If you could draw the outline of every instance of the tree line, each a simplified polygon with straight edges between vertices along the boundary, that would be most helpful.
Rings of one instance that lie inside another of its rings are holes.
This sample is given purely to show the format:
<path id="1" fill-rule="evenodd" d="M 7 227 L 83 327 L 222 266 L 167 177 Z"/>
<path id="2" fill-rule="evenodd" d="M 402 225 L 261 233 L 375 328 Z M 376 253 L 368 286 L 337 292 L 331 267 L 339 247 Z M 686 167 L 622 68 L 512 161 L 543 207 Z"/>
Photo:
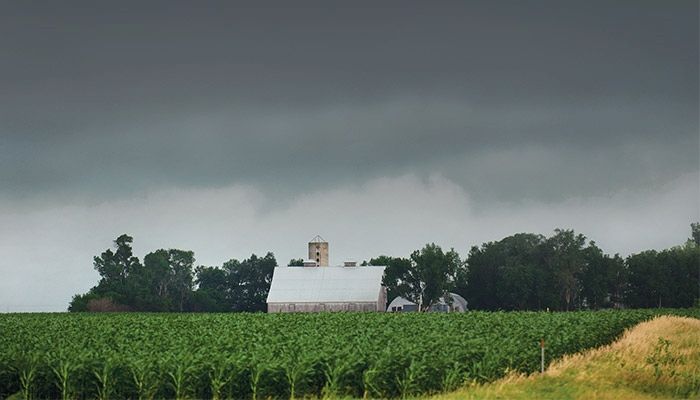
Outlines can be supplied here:
<path id="1" fill-rule="evenodd" d="M 551 237 L 526 233 L 515 234 L 498 241 L 472 247 L 466 259 L 468 271 L 466 280 L 456 280 L 455 292 L 468 299 L 470 309 L 493 310 L 570 310 L 610 308 L 690 307 L 696 304 L 700 307 L 700 224 L 694 223 L 692 227 L 692 238 L 681 245 L 661 251 L 649 250 L 623 258 L 617 254 L 611 256 L 605 253 L 592 241 L 572 230 L 556 230 Z"/>
<path id="2" fill-rule="evenodd" d="M 100 276 L 99 283 L 84 294 L 75 295 L 69 305 L 69 311 L 93 311 L 212 312 L 245 311 L 253 312 L 266 310 L 266 298 L 277 261 L 271 252 L 261 257 L 254 255 L 242 261 L 234 259 L 225 262 L 221 267 L 195 266 L 194 252 L 176 249 L 160 249 L 147 254 L 141 263 L 132 251 L 133 237 L 123 234 L 114 241 L 115 250 L 108 249 L 93 259 L 93 264 Z"/>
<path id="3" fill-rule="evenodd" d="M 691 228 L 692 236 L 684 244 L 660 251 L 649 250 L 626 257 L 605 254 L 594 242 L 571 230 L 556 229 L 551 237 L 529 233 L 518 233 L 500 240 L 472 247 L 464 260 L 453 248 L 445 252 L 440 246 L 431 243 L 405 257 L 378 256 L 361 264 L 386 266 L 383 283 L 387 288 L 389 301 L 398 296 L 404 297 L 428 309 L 451 291 L 467 299 L 470 309 L 487 310 L 572 310 L 610 308 L 689 307 L 700 304 L 700 223 L 692 223 Z M 194 252 L 175 249 L 160 249 L 147 254 L 141 262 L 132 252 L 133 237 L 121 234 L 115 241 L 115 250 L 107 249 L 92 261 L 100 277 L 98 284 L 84 294 L 74 295 L 68 311 L 253 312 L 266 310 L 266 298 L 277 262 L 272 251 L 261 257 L 254 254 L 242 261 L 233 259 L 220 266 L 195 266 Z M 288 266 L 303 266 L 303 259 L 291 259 Z"/>

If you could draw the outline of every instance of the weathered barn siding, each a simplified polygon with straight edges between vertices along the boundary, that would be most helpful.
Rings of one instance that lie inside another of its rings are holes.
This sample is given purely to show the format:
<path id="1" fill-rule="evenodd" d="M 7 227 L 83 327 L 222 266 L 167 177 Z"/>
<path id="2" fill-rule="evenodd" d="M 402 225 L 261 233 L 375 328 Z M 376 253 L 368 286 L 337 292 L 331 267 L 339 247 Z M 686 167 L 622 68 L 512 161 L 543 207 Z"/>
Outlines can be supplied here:
<path id="1" fill-rule="evenodd" d="M 376 311 L 383 312 L 385 312 L 388 299 L 387 298 L 387 289 L 385 286 L 381 286 L 378 300 L 376 304 Z"/>
<path id="2" fill-rule="evenodd" d="M 384 311 L 383 306 L 381 310 L 380 309 L 381 305 L 376 302 L 362 303 L 354 303 L 341 302 L 337 303 L 268 303 L 268 313 L 302 312 L 371 312 Z"/>

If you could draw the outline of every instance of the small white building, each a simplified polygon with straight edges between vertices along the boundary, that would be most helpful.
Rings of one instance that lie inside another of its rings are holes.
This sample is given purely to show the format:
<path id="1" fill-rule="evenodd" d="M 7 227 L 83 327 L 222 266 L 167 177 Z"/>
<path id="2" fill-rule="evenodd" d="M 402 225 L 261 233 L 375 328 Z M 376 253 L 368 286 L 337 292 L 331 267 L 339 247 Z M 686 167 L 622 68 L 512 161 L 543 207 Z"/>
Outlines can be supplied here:
<path id="1" fill-rule="evenodd" d="M 460 295 L 453 293 L 449 293 L 448 295 L 451 301 L 449 303 L 443 298 L 440 299 L 438 303 L 431 306 L 429 311 L 434 312 L 463 312 L 467 311 L 467 301 Z M 399 296 L 392 300 L 392 301 L 387 308 L 386 312 L 409 312 L 418 310 L 418 305 L 415 303 L 409 300 Z"/>
<path id="2" fill-rule="evenodd" d="M 268 312 L 311 312 L 334 311 L 366 311 L 383 312 L 386 308 L 386 288 L 381 285 L 385 266 L 357 266 L 353 263 L 346 263 L 346 266 L 316 266 L 312 259 L 302 267 L 291 267 L 279 266 L 275 268 L 269 293 L 267 299 Z"/>

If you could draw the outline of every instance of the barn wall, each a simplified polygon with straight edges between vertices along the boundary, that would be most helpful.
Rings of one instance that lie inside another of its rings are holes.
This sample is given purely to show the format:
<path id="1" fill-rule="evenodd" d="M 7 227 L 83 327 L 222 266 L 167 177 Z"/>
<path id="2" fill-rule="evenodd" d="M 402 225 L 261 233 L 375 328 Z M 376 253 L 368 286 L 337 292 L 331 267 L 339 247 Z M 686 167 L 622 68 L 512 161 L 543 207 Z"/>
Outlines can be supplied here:
<path id="1" fill-rule="evenodd" d="M 384 311 L 379 301 L 376 302 L 333 303 L 268 303 L 268 313 L 303 312 L 338 312 L 342 311 L 351 312 L 369 312 Z"/>
<path id="2" fill-rule="evenodd" d="M 382 312 L 386 311 L 387 305 L 387 289 L 385 286 L 381 286 L 380 289 L 379 298 L 377 303 L 377 307 L 376 311 L 378 311 Z"/>

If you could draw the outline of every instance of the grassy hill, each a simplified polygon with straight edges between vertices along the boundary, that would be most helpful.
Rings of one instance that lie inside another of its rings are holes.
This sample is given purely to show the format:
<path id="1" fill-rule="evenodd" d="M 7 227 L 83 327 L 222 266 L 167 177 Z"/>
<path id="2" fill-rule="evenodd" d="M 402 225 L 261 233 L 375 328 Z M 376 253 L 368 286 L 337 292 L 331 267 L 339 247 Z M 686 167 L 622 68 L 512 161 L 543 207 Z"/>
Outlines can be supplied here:
<path id="1" fill-rule="evenodd" d="M 476 399 L 628 399 L 700 398 L 700 320 L 673 316 L 661 316 L 650 321 L 642 323 L 627 331 L 621 339 L 610 345 L 565 357 L 554 363 L 542 374 L 525 375 L 511 374 L 494 382 L 482 385 L 473 385 L 451 393 L 434 397 L 433 400 Z"/>

